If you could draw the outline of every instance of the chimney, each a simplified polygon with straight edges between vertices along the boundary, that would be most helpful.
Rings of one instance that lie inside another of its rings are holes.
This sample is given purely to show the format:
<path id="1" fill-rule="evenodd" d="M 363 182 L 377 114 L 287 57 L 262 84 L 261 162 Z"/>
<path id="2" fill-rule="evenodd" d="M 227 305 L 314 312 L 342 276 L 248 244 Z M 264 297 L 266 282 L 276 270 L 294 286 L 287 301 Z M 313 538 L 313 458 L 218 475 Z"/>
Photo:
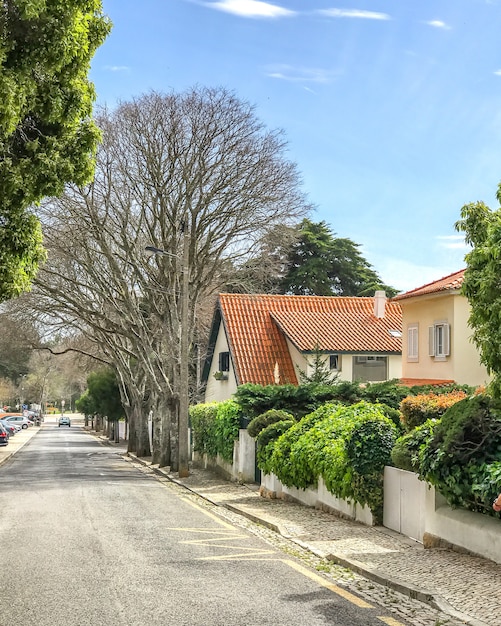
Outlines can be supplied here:
<path id="1" fill-rule="evenodd" d="M 385 306 L 387 298 L 384 290 L 379 290 L 375 292 L 374 301 L 374 313 L 377 318 L 384 318 L 385 314 Z"/>

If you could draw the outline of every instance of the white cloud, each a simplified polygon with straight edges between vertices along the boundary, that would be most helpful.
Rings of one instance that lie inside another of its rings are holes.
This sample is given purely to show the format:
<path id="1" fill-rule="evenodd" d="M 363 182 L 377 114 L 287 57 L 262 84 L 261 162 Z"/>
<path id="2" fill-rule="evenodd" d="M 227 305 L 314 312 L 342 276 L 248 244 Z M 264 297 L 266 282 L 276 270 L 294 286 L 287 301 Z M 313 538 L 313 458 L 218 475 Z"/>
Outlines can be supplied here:
<path id="1" fill-rule="evenodd" d="M 104 66 L 104 69 L 108 71 L 117 72 L 125 71 L 129 71 L 130 68 L 127 66 L 112 66 L 106 65 L 108 66 Z"/>
<path id="2" fill-rule="evenodd" d="M 468 251 L 471 247 L 464 241 L 464 236 L 460 235 L 448 235 L 446 236 L 437 236 L 436 239 L 440 247 L 450 250 L 461 250 Z"/>
<path id="3" fill-rule="evenodd" d="M 339 9 L 333 8 L 331 9 L 320 10 L 317 12 L 328 17 L 341 18 L 356 18 L 360 19 L 383 20 L 390 20 L 391 16 L 385 13 L 354 9 Z"/>
<path id="4" fill-rule="evenodd" d="M 450 30 L 452 28 L 444 22 L 440 20 L 431 20 L 424 23 L 432 27 L 446 30 Z"/>
<path id="5" fill-rule="evenodd" d="M 501 69 L 499 70 L 494 71 L 494 74 L 498 76 L 501 76 Z"/>
<path id="6" fill-rule="evenodd" d="M 204 3 L 207 7 L 233 14 L 241 17 L 260 18 L 272 18 L 287 17 L 296 15 L 296 12 L 281 7 L 270 3 L 259 0 L 219 0 L 217 1 Z"/>
<path id="7" fill-rule="evenodd" d="M 266 74 L 268 77 L 293 82 L 302 82 L 321 83 L 326 84 L 332 81 L 336 74 L 335 72 L 326 70 L 319 68 L 308 68 L 294 67 L 287 65 L 277 65 L 275 66 L 271 66 L 266 69 Z"/>

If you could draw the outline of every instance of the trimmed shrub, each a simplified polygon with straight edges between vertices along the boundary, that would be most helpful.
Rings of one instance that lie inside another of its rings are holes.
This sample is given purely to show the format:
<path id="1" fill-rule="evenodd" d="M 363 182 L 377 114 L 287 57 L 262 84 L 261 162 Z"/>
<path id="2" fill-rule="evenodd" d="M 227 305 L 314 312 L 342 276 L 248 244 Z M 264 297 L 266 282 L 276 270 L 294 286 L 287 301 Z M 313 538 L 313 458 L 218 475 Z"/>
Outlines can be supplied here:
<path id="1" fill-rule="evenodd" d="M 239 437 L 241 410 L 238 404 L 232 400 L 228 400 L 223 402 L 219 403 L 216 414 L 215 425 L 215 436 L 217 453 L 226 461 L 230 463 L 233 461 L 233 455 L 234 443 Z"/>
<path id="2" fill-rule="evenodd" d="M 222 402 L 201 403 L 190 407 L 189 412 L 194 441 L 194 450 L 213 458 L 219 454 L 224 460 L 231 463 L 233 459 L 233 453 L 234 441 L 238 439 L 241 413 L 240 407 L 232 400 Z"/>
<path id="3" fill-rule="evenodd" d="M 189 411 L 190 421 L 193 433 L 194 446 L 194 450 L 202 454 L 206 454 L 211 457 L 215 457 L 217 453 L 217 448 L 215 432 L 215 425 L 217 409 L 220 403 L 215 402 L 209 403 L 202 403 L 190 406 Z"/>
<path id="4" fill-rule="evenodd" d="M 273 423 L 285 420 L 294 420 L 293 415 L 287 411 L 275 409 L 271 409 L 253 419 L 252 419 L 247 428 L 247 431 L 250 436 L 254 438 L 258 436 L 261 431 L 268 426 Z"/>
<path id="5" fill-rule="evenodd" d="M 275 441 L 268 468 L 286 485 L 304 489 L 317 483 L 320 476 L 324 479 L 327 489 L 336 496 L 368 505 L 377 521 L 381 521 L 382 513 L 383 481 L 383 468 L 390 460 L 390 455 L 395 439 L 395 427 L 391 420 L 384 416 L 378 406 L 363 402 L 348 406 L 337 404 L 325 405 L 295 424 Z"/>
<path id="6" fill-rule="evenodd" d="M 428 420 L 423 424 L 418 426 L 410 432 L 405 434 L 397 439 L 391 453 L 391 459 L 395 467 L 405 470 L 419 473 L 419 454 L 424 445 L 429 441 L 433 434 L 434 429 L 438 422 L 437 420 Z"/>
<path id="7" fill-rule="evenodd" d="M 296 423 L 293 419 L 275 422 L 269 425 L 260 431 L 257 437 L 257 463 L 259 468 L 266 474 L 272 473 L 271 464 L 271 458 L 273 453 L 275 441 L 284 433 Z"/>
<path id="8" fill-rule="evenodd" d="M 431 393 L 424 395 L 409 396 L 403 400 L 400 405 L 400 409 L 404 426 L 409 431 L 430 419 L 437 419 L 441 417 L 449 407 L 461 400 L 465 399 L 468 395 L 463 391 L 460 390 L 441 394 Z"/>
<path id="9" fill-rule="evenodd" d="M 451 506 L 458 506 L 492 515 L 492 494 L 494 486 L 491 481 L 498 478 L 499 467 L 496 465 L 501 457 L 501 404 L 483 393 L 464 399 L 450 407 L 437 425 L 431 438 L 420 452 L 420 462 L 419 467 L 421 476 L 436 487 L 445 497 Z"/>

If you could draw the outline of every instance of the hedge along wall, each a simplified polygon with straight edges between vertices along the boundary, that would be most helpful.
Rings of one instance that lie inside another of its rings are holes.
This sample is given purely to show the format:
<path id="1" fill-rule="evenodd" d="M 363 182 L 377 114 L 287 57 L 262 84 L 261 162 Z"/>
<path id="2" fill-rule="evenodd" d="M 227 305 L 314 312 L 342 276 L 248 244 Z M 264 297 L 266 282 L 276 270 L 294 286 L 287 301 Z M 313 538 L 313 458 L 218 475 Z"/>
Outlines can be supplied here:
<path id="1" fill-rule="evenodd" d="M 304 489 L 317 483 L 321 475 L 327 488 L 334 496 L 369 506 L 377 524 L 382 521 L 383 505 L 383 478 L 384 466 L 391 463 L 391 451 L 396 438 L 396 428 L 393 422 L 376 406 L 363 401 L 351 406 L 328 404 L 321 407 L 292 426 L 269 446 L 272 447 L 271 456 L 266 459 L 266 468 L 274 473 L 284 485 Z"/>
<path id="2" fill-rule="evenodd" d="M 221 458 L 230 463 L 233 461 L 233 454 L 234 442 L 238 440 L 241 411 L 237 403 L 232 400 L 228 400 L 224 402 L 217 402 L 205 403 L 191 406 L 189 411 L 194 443 L 194 450 L 209 457 L 214 458 L 219 454 Z"/>

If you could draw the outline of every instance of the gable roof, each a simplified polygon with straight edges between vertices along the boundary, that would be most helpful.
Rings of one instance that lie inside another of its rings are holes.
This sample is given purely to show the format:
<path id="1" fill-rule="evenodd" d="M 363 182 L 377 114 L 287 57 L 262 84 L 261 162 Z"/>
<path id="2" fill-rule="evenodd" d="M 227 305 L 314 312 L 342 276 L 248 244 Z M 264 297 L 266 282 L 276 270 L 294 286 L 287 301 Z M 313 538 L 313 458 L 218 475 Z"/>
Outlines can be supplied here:
<path id="1" fill-rule="evenodd" d="M 402 317 L 400 304 L 387 301 L 384 318 L 377 318 L 374 313 L 374 298 L 238 294 L 220 294 L 218 306 L 229 344 L 238 384 L 250 382 L 264 385 L 276 382 L 276 373 L 281 384 L 290 383 L 297 384 L 297 377 L 287 343 L 288 338 L 300 352 L 311 352 L 318 348 L 322 351 L 335 353 L 350 352 L 361 352 L 401 353 L 401 337 L 393 335 L 389 331 L 402 332 Z"/>
<path id="2" fill-rule="evenodd" d="M 463 283 L 465 270 L 463 269 L 425 285 L 395 296 L 392 299 L 392 301 L 397 301 L 413 297 L 415 297 L 446 292 L 453 292 L 459 290 Z"/>

